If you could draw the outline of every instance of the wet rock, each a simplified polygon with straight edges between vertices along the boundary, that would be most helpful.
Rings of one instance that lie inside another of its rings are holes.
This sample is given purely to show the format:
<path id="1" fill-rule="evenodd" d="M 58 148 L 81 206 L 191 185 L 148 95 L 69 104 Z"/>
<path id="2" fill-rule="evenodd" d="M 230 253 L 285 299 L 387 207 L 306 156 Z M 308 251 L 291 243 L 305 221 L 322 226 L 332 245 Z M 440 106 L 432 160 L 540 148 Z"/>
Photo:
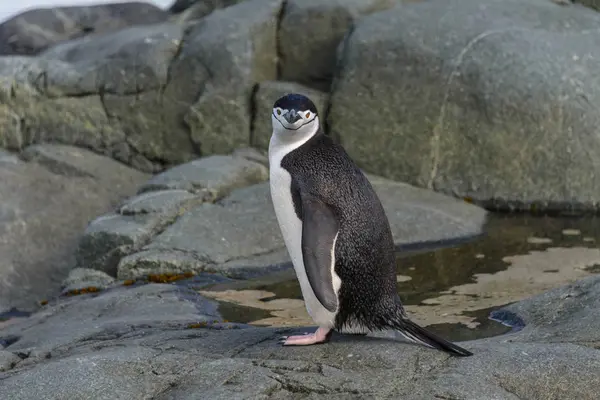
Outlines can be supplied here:
<path id="1" fill-rule="evenodd" d="M 565 326 L 569 321 L 557 321 L 553 328 L 561 343 L 548 343 L 540 339 L 520 340 L 527 338 L 526 330 L 503 336 L 460 343 L 474 352 L 474 356 L 466 358 L 449 357 L 444 353 L 378 335 L 364 337 L 335 335 L 327 345 L 290 348 L 279 346 L 276 339 L 283 334 L 298 334 L 306 328 L 249 328 L 211 323 L 214 313 L 201 305 L 214 304 L 199 297 L 185 297 L 187 290 L 171 285 L 149 285 L 136 288 L 104 292 L 95 297 L 89 296 L 62 300 L 59 304 L 5 329 L 2 334 L 19 335 L 19 339 L 4 351 L 34 356 L 34 361 L 20 364 L 3 374 L 3 395 L 42 399 L 65 398 L 103 398 L 102 393 L 110 393 L 110 399 L 153 398 L 163 400 L 190 398 L 232 399 L 240 397 L 282 399 L 299 397 L 347 399 L 356 398 L 454 398 L 475 399 L 563 398 L 594 399 L 600 387 L 600 353 L 574 340 Z M 572 309 L 580 315 L 596 315 L 596 306 L 585 301 Z M 598 329 L 590 329 L 588 339 L 600 341 Z M 206 323 L 190 325 L 195 320 Z M 588 287 L 599 286 L 597 280 Z M 531 321 L 533 332 L 537 322 Z"/>
<path id="2" fill-rule="evenodd" d="M 155 176 L 139 189 L 140 193 L 149 191 L 169 189 L 180 190 L 185 190 L 192 193 L 204 193 L 207 200 L 215 200 L 228 194 L 231 190 L 268 180 L 268 170 L 262 165 L 241 156 L 212 155 L 214 156 L 204 157 L 173 168 Z"/>
<path id="3" fill-rule="evenodd" d="M 210 84 L 205 86 L 203 91 L 192 106 L 185 119 L 191 130 L 191 138 L 202 150 L 203 154 L 224 154 L 249 143 L 251 119 L 251 98 L 255 85 L 264 80 L 273 80 L 277 78 L 277 57 L 276 34 L 278 16 L 282 6 L 282 0 L 248 0 L 227 8 L 215 11 L 191 29 L 178 61 L 183 69 L 190 62 L 202 64 L 210 77 Z M 182 80 L 189 74 L 185 72 L 181 79 L 184 85 L 190 84 Z M 174 66 L 174 75 L 179 67 Z"/>
<path id="4" fill-rule="evenodd" d="M 285 10 L 281 23 L 280 36 L 281 62 L 281 76 L 282 80 L 299 82 L 318 89 L 328 91 L 333 77 L 336 64 L 336 49 L 348 31 L 359 18 L 371 13 L 388 9 L 397 4 L 397 0 L 287 0 Z"/>
<path id="5" fill-rule="evenodd" d="M 21 361 L 21 358 L 14 354 L 6 351 L 0 350 L 0 372 L 4 372 L 9 370 L 11 369 L 17 364 Z"/>
<path id="6" fill-rule="evenodd" d="M 562 341 L 564 337 L 569 337 L 571 341 L 583 343 L 600 343 L 598 336 L 600 329 L 600 319 L 597 314 L 589 312 L 600 308 L 600 276 L 591 276 L 514 304 L 495 312 L 501 318 L 504 312 L 509 312 L 517 315 L 525 322 L 525 327 L 515 341 L 534 341 L 555 342 Z"/>
<path id="7" fill-rule="evenodd" d="M 89 221 L 96 216 L 105 212 L 122 199 L 133 194 L 137 186 L 147 179 L 147 175 L 107 158 L 82 149 L 45 145 L 25 153 L 30 154 L 46 154 L 42 157 L 31 158 L 31 162 L 17 161 L 0 163 L 0 192 L 2 196 L 0 207 L 0 257 L 2 261 L 0 270 L 0 312 L 13 306 L 25 310 L 37 308 L 37 302 L 59 293 L 61 283 L 75 263 L 74 252 L 82 232 Z M 73 175 L 72 171 L 82 172 Z M 66 169 L 67 175 L 62 174 Z"/>
<path id="8" fill-rule="evenodd" d="M 600 175 L 596 158 L 591 155 L 600 151 L 596 133 L 600 118 L 600 90 L 596 60 L 599 45 L 593 33 L 600 23 L 600 15 L 580 7 L 562 7 L 544 0 L 513 1 L 496 0 L 446 2 L 442 5 L 432 2 L 405 2 L 390 10 L 362 17 L 340 51 L 340 69 L 335 81 L 328 124 L 333 135 L 338 135 L 349 152 L 364 169 L 398 180 L 461 197 L 470 197 L 487 206 L 528 209 L 532 204 L 544 208 L 595 208 L 599 200 Z"/>
<path id="9" fill-rule="evenodd" d="M 303 94 L 310 98 L 318 109 L 321 121 L 324 121 L 324 117 L 327 110 L 327 106 L 328 94 L 293 82 L 270 81 L 260 82 L 260 84 L 254 98 L 254 102 L 256 111 L 253 126 L 251 145 L 264 150 L 268 150 L 269 142 L 272 131 L 272 127 L 271 116 L 274 103 L 279 97 L 289 93 L 298 93 Z"/>
<path id="10" fill-rule="evenodd" d="M 115 279 L 112 277 L 101 271 L 87 268 L 76 268 L 71 270 L 67 278 L 63 281 L 62 286 L 63 288 L 62 293 L 68 293 L 74 291 L 78 291 L 85 289 L 93 288 L 99 290 L 105 289 L 115 283 Z"/>
<path id="11" fill-rule="evenodd" d="M 151 24 L 166 21 L 168 13 L 151 4 L 140 2 L 113 3 L 83 7 L 65 7 L 43 8 L 28 10 L 0 24 L 0 54 L 4 55 L 11 54 L 33 55 L 58 43 L 88 35 L 95 35 L 118 30 L 133 25 Z"/>
<path id="12" fill-rule="evenodd" d="M 133 279 L 152 273 L 179 273 L 188 269 L 192 271 L 217 271 L 231 277 L 246 278 L 290 267 L 289 261 L 272 206 L 268 182 L 236 190 L 216 204 L 202 204 L 190 210 L 143 248 L 144 252 L 135 254 L 121 260 L 118 269 L 118 279 Z M 479 234 L 486 219 L 485 211 L 475 206 L 429 191 L 377 177 L 370 177 L 388 215 L 395 239 L 398 244 L 452 239 Z"/>

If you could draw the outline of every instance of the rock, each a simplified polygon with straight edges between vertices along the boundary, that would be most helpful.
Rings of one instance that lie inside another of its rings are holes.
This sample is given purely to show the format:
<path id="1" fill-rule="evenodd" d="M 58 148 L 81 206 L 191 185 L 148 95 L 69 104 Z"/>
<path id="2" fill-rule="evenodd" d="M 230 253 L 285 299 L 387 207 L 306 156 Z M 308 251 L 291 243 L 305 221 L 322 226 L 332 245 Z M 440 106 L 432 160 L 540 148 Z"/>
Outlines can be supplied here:
<path id="1" fill-rule="evenodd" d="M 119 209 L 119 213 L 123 215 L 149 214 L 152 213 L 167 213 L 175 211 L 179 211 L 180 206 L 190 201 L 197 200 L 197 196 L 187 191 L 186 190 L 162 190 L 147 192 L 130 199 L 125 202 Z"/>
<path id="2" fill-rule="evenodd" d="M 336 64 L 336 49 L 346 34 L 362 16 L 378 11 L 386 10 L 397 4 L 397 0 L 287 0 L 285 10 L 281 23 L 281 29 L 279 35 L 281 54 L 281 79 L 298 82 L 317 89 L 328 91 L 333 77 Z"/>
<path id="3" fill-rule="evenodd" d="M 420 399 L 440 398 L 483 399 L 541 399 L 558 398 L 595 399 L 600 388 L 600 353 L 571 337 L 567 320 L 559 320 L 553 327 L 558 343 L 547 343 L 541 339 L 527 338 L 527 330 L 460 344 L 474 352 L 474 357 L 455 358 L 438 351 L 377 335 L 363 337 L 334 335 L 327 345 L 290 348 L 279 346 L 276 339 L 283 334 L 298 334 L 306 328 L 254 328 L 210 322 L 219 320 L 213 304 L 188 290 L 171 285 L 148 285 L 131 289 L 125 288 L 67 299 L 1 331 L 0 336 L 19 337 L 4 350 L 26 358 L 2 376 L 3 395 L 9 397 L 45 399 L 67 398 L 134 399 L 150 398 L 161 400 L 196 398 L 226 399 L 239 398 L 275 399 L 327 397 L 337 399 L 387 398 Z M 586 299 L 572 308 L 580 316 L 597 316 L 595 300 L 588 304 Z M 588 331 L 587 344 L 600 342 L 600 332 L 594 324 Z M 560 297 L 546 297 L 548 311 L 560 305 Z M 596 293 L 600 282 L 598 278 L 585 285 Z M 531 308 L 542 304 L 532 298 Z M 538 328 L 532 320 L 531 333 Z"/>
<path id="4" fill-rule="evenodd" d="M 79 291 L 85 289 L 93 288 L 99 290 L 103 290 L 115 283 L 115 279 L 112 277 L 101 271 L 87 268 L 76 268 L 71 270 L 67 278 L 62 282 L 63 291 L 61 292 L 66 293 Z"/>
<path id="5" fill-rule="evenodd" d="M 162 23 L 130 27 L 101 35 L 88 36 L 59 44 L 34 57 L 0 57 L 0 145 L 12 150 L 20 150 L 31 143 L 54 142 L 78 145 L 112 157 L 146 172 L 157 172 L 173 165 L 187 162 L 200 155 L 231 153 L 235 148 L 250 145 L 251 99 L 254 88 L 259 81 L 276 79 L 277 72 L 276 37 L 276 23 L 282 0 L 250 0 L 214 12 L 197 24 Z"/>
<path id="6" fill-rule="evenodd" d="M 529 210 L 532 205 L 544 209 L 584 208 L 595 209 L 599 201 L 600 174 L 595 154 L 600 150 L 596 135 L 600 117 L 600 82 L 595 60 L 599 47 L 593 32 L 600 25 L 600 15 L 577 7 L 561 7 L 546 0 L 527 0 L 525 9 L 522 1 L 508 0 L 462 1 L 452 0 L 442 5 L 430 2 L 407 2 L 392 9 L 361 18 L 340 51 L 340 68 L 335 80 L 328 122 L 332 135 L 339 137 L 350 154 L 366 170 L 391 178 L 460 197 L 468 197 L 485 206 Z"/>
<path id="7" fill-rule="evenodd" d="M 282 0 L 249 0 L 227 8 L 215 11 L 192 28 L 179 59 L 180 68 L 185 68 L 187 62 L 201 63 L 211 78 L 210 84 L 205 86 L 203 91 L 184 119 L 191 129 L 191 138 L 202 150 L 203 154 L 224 154 L 249 143 L 251 119 L 251 98 L 255 85 L 264 80 L 273 80 L 277 78 L 277 21 L 282 5 Z M 190 85 L 183 80 L 190 74 L 184 71 L 181 80 L 184 85 Z M 178 73 L 175 66 L 173 74 Z"/>
<path id="8" fill-rule="evenodd" d="M 231 6 L 246 0 L 178 0 L 171 7 L 170 11 L 174 13 L 181 13 L 176 20 L 180 23 L 183 23 L 200 19 L 212 13 L 213 11 Z"/>
<path id="9" fill-rule="evenodd" d="M 24 163 L 11 156 L 11 162 L 0 162 L 0 192 L 2 196 L 0 207 L 0 278 L 0 312 L 14 306 L 20 309 L 35 309 L 38 301 L 55 294 L 60 290 L 60 284 L 75 263 L 73 255 L 81 233 L 90 219 L 99 214 L 105 212 L 124 197 L 132 195 L 139 184 L 147 179 L 147 175 L 104 157 L 85 150 L 65 146 L 41 145 L 23 152 L 33 161 Z"/>
<path id="10" fill-rule="evenodd" d="M 587 7 L 600 11 L 600 1 L 598 0 L 572 0 L 573 3 L 581 4 Z"/>
<path id="11" fill-rule="evenodd" d="M 100 96 L 102 109 L 114 129 L 122 131 L 127 137 L 124 144 L 115 144 L 110 148 L 111 154 L 132 165 L 134 155 L 139 154 L 149 160 L 163 159 L 172 163 L 187 161 L 196 150 L 186 129 L 173 130 L 173 126 L 178 127 L 189 104 L 181 104 L 166 90 L 171 78 L 170 73 L 171 63 L 180 49 L 184 34 L 184 27 L 176 24 L 162 24 L 147 26 L 136 26 L 99 37 L 87 37 L 55 46 L 41 55 L 44 59 L 59 60 L 68 64 L 73 72 L 67 74 L 62 70 L 47 70 L 43 86 L 40 90 L 49 97 L 69 97 L 92 93 Z M 157 169 L 147 166 L 150 171 Z M 143 163 L 135 167 L 144 167 Z"/>
<path id="12" fill-rule="evenodd" d="M 213 271 L 235 278 L 247 278 L 291 267 L 272 206 L 268 181 L 248 187 L 235 190 L 216 204 L 202 204 L 190 210 L 156 237 L 139 252 L 122 259 L 118 267 L 118 279 L 135 279 L 150 274 Z M 480 233 L 487 217 L 485 211 L 475 206 L 429 191 L 377 177 L 369 177 L 381 199 L 390 221 L 395 239 L 398 244 L 444 240 L 476 235 Z"/>
<path id="13" fill-rule="evenodd" d="M 9 370 L 11 369 L 17 364 L 21 361 L 21 358 L 14 354 L 6 351 L 0 350 L 0 372 L 4 372 Z"/>
<path id="14" fill-rule="evenodd" d="M 268 170 L 262 165 L 241 156 L 212 155 L 214 156 L 204 157 L 196 160 L 173 168 L 155 176 L 139 189 L 140 193 L 156 190 L 170 189 L 185 190 L 192 193 L 204 193 L 207 200 L 213 201 L 226 195 L 234 189 L 244 187 L 256 183 L 262 182 L 268 179 Z"/>
<path id="15" fill-rule="evenodd" d="M 43 8 L 28 10 L 0 24 L 0 55 L 22 54 L 27 55 L 36 54 L 58 43 L 88 35 L 96 35 L 121 29 L 133 25 L 153 24 L 165 21 L 168 17 L 168 13 L 151 4 L 140 2 L 122 2 L 82 7 L 78 6 L 65 7 Z"/>
<path id="16" fill-rule="evenodd" d="M 221 322 L 221 318 L 215 302 L 205 299 L 189 288 L 167 284 L 151 284 L 130 287 L 121 286 L 97 293 L 62 298 L 56 303 L 45 307 L 25 320 L 11 325 L 0 331 L 0 337 L 11 336 L 18 339 L 4 349 L 8 351 L 25 353 L 34 350 L 38 353 L 48 353 L 57 355 L 80 342 L 100 340 L 109 341 L 124 336 L 134 336 L 145 329 L 171 329 L 177 326 L 184 328 L 193 323 Z"/>
<path id="17" fill-rule="evenodd" d="M 511 316 L 517 315 L 525 326 L 516 341 L 532 341 L 555 342 L 562 341 L 564 337 L 569 337 L 573 341 L 599 346 L 600 342 L 597 336 L 600 329 L 600 317 L 588 311 L 600 308 L 600 276 L 592 276 L 570 284 L 554 289 L 542 294 L 519 302 L 494 312 L 494 317 L 509 324 L 512 322 Z"/>
<path id="18" fill-rule="evenodd" d="M 101 216 L 89 224 L 80 242 L 77 252 L 77 266 L 97 269 L 116 277 L 118 265 L 124 257 L 139 251 L 157 235 L 163 231 L 191 208 L 204 202 L 214 201 L 227 195 L 234 189 L 265 181 L 268 177 L 268 171 L 266 167 L 240 155 L 226 156 L 209 156 L 173 168 L 155 176 L 139 188 L 139 195 L 126 201 L 118 208 L 118 212 Z M 131 256 L 137 260 L 145 252 Z M 121 279 L 130 279 L 131 275 L 126 278 L 119 272 Z M 197 269 L 185 267 L 186 272 Z M 168 258 L 175 263 L 173 256 Z M 155 259 L 151 264 L 157 266 Z"/>
<path id="19" fill-rule="evenodd" d="M 324 93 L 293 82 L 270 81 L 260 82 L 260 84 L 254 98 L 255 110 L 256 110 L 254 118 L 251 145 L 267 151 L 272 131 L 272 127 L 271 116 L 274 104 L 277 99 L 282 96 L 289 93 L 299 93 L 305 95 L 311 99 L 317 108 L 321 121 L 324 122 L 328 104 L 328 94 Z"/>
<path id="20" fill-rule="evenodd" d="M 246 147 L 242 148 L 238 148 L 231 154 L 234 156 L 245 158 L 245 159 L 256 162 L 268 168 L 269 166 L 268 155 L 266 151 L 261 150 L 251 147 Z"/>
<path id="21" fill-rule="evenodd" d="M 78 266 L 97 269 L 116 277 L 118 262 L 125 256 L 138 250 L 149 242 L 153 237 L 175 221 L 182 214 L 194 205 L 204 201 L 204 196 L 196 196 L 180 190 L 165 190 L 156 192 L 149 192 L 130 199 L 121 206 L 118 214 L 110 214 L 99 217 L 90 223 L 79 243 L 76 255 Z"/>

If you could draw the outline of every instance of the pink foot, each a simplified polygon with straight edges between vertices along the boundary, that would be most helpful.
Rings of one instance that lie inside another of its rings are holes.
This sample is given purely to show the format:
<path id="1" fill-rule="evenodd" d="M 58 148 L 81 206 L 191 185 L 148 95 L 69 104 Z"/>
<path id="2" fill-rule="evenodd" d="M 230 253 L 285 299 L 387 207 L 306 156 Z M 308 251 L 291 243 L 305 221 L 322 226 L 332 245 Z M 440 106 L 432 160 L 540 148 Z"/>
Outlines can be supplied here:
<path id="1" fill-rule="evenodd" d="M 313 334 L 306 333 L 303 335 L 287 336 L 289 337 L 282 337 L 284 346 L 297 345 L 312 345 L 317 344 L 324 343 L 328 341 L 332 333 L 331 329 L 319 327 Z"/>

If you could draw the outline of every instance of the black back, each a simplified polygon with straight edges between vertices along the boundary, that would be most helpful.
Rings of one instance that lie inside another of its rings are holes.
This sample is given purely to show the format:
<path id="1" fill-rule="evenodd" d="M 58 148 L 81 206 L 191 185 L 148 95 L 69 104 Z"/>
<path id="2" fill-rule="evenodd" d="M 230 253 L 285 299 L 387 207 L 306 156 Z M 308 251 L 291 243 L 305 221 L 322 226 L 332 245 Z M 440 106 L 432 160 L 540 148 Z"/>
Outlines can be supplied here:
<path id="1" fill-rule="evenodd" d="M 289 172 L 292 178 L 292 197 L 297 216 L 302 220 L 302 204 L 300 200 L 300 193 L 309 193 L 327 204 L 335 212 L 340 224 L 335 253 L 336 261 L 335 270 L 342 281 L 339 296 L 340 305 L 336 319 L 336 329 L 356 322 L 373 330 L 385 325 L 384 321 L 392 310 L 396 311 L 400 303 L 396 287 L 395 250 L 389 222 L 379 199 L 370 183 L 343 148 L 320 130 L 318 133 L 297 149 L 289 153 L 282 159 L 281 166 Z"/>

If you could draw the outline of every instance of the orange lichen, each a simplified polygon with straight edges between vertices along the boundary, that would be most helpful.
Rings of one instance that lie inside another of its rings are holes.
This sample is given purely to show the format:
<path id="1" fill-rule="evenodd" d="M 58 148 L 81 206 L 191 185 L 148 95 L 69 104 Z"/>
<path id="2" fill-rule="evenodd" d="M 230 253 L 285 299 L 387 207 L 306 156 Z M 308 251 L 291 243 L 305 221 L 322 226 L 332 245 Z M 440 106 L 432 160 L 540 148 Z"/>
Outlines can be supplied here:
<path id="1" fill-rule="evenodd" d="M 124 286 L 129 286 L 134 284 L 135 282 L 135 280 L 131 280 L 131 279 L 129 280 L 125 280 L 123 283 Z"/>
<path id="2" fill-rule="evenodd" d="M 470 197 L 465 197 L 462 199 L 466 202 L 471 204 L 472 202 L 473 204 L 473 199 Z"/>
<path id="3" fill-rule="evenodd" d="M 67 296 L 73 296 L 91 293 L 99 292 L 101 289 L 98 288 L 93 286 L 89 286 L 91 287 L 87 287 L 79 289 L 74 289 L 67 292 Z"/>
<path id="4" fill-rule="evenodd" d="M 197 323 L 193 323 L 188 325 L 188 329 L 193 329 L 206 327 L 208 325 L 207 322 L 201 322 Z"/>
<path id="5" fill-rule="evenodd" d="M 161 274 L 152 274 L 148 275 L 147 279 L 149 282 L 160 283 L 167 283 L 176 281 L 190 278 L 194 276 L 195 274 L 191 272 L 184 272 L 186 273 L 174 274 L 169 273 Z"/>
<path id="6" fill-rule="evenodd" d="M 42 300 L 41 302 L 40 300 L 40 305 L 43 306 L 44 306 L 48 304 L 48 300 Z"/>

